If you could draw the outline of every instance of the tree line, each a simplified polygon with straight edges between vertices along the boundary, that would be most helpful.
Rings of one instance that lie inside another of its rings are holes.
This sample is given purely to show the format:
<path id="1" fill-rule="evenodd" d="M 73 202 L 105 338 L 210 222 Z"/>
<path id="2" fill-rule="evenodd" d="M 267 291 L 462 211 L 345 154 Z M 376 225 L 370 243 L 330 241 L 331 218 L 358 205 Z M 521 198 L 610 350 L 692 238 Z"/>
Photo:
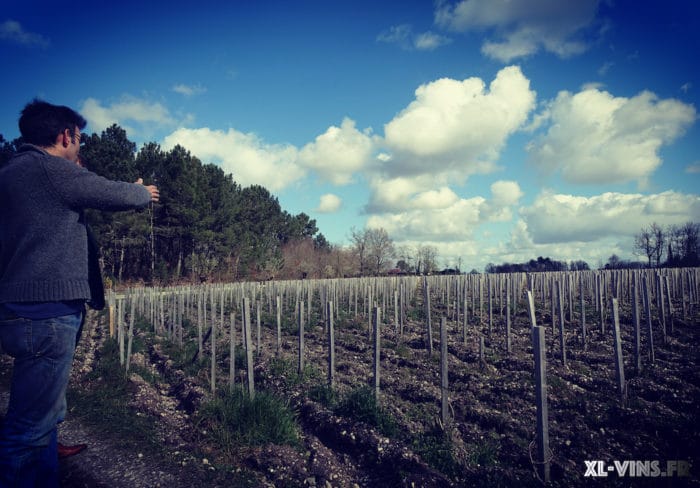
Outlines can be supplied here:
<path id="1" fill-rule="evenodd" d="M 498 265 L 491 263 L 487 264 L 485 268 L 485 273 L 509 273 L 530 272 L 567 271 L 590 270 L 589 265 L 585 261 L 579 260 L 568 262 L 555 260 L 549 257 L 544 257 L 540 256 L 536 259 L 532 259 L 526 262 L 520 263 L 505 263 Z"/>

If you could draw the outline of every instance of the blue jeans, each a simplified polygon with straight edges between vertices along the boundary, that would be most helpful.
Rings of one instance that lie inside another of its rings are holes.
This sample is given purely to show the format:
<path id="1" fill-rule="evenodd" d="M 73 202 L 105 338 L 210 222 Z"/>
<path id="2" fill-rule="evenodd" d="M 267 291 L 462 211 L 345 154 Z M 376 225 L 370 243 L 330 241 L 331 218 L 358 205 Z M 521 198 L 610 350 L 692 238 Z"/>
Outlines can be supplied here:
<path id="1" fill-rule="evenodd" d="M 65 395 L 76 343 L 76 336 L 81 323 L 82 313 L 47 319 L 35 320 L 13 316 L 0 307 L 0 342 L 3 351 L 14 358 L 14 364 L 8 410 L 0 429 L 0 488 L 11 487 L 55 487 L 59 484 L 56 425 L 64 419 L 66 411 Z"/>

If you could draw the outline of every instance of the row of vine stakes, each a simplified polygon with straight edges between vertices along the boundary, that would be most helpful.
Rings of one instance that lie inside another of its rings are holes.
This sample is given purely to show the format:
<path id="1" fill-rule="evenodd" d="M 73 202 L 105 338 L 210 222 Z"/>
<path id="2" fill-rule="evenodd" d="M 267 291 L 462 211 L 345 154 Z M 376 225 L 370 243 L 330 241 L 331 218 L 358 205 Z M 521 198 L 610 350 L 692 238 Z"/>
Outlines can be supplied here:
<path id="1" fill-rule="evenodd" d="M 152 324 L 155 332 L 183 345 L 183 317 L 197 323 L 198 354 L 203 353 L 205 340 L 210 343 L 211 367 L 210 378 L 212 395 L 216 395 L 216 355 L 217 329 L 226 330 L 226 310 L 229 314 L 229 386 L 233 387 L 235 380 L 236 312 L 241 316 L 242 342 L 246 359 L 246 384 L 248 395 L 255 396 L 253 349 L 260 353 L 262 304 L 267 303 L 269 315 L 276 311 L 276 346 L 278 354 L 282 347 L 282 319 L 284 312 L 292 310 L 298 327 L 298 372 L 304 372 L 305 324 L 310 324 L 315 301 L 327 334 L 328 354 L 328 386 L 335 386 L 335 320 L 340 320 L 343 310 L 350 316 L 367 318 L 368 337 L 373 343 L 373 390 L 378 397 L 380 390 L 381 330 L 393 327 L 396 338 L 403 337 L 410 304 L 417 302 L 419 289 L 422 293 L 427 355 L 433 355 L 432 311 L 440 310 L 440 357 L 441 423 L 449 423 L 448 345 L 449 337 L 448 322 L 462 328 L 462 341 L 467 345 L 470 322 L 479 340 L 479 359 L 485 361 L 485 337 L 492 337 L 495 306 L 501 319 L 505 316 L 504 351 L 512 353 L 512 320 L 521 306 L 520 297 L 525 298 L 532 334 L 537 411 L 536 428 L 537 458 L 533 460 L 541 479 L 548 482 L 550 458 L 548 424 L 545 328 L 536 324 L 536 301 L 544 308 L 549 303 L 552 336 L 559 324 L 559 359 L 567 367 L 566 323 L 575 324 L 574 296 L 579 293 L 578 340 L 585 352 L 589 338 L 586 319 L 587 296 L 594 307 L 601 336 L 605 336 L 607 303 L 610 311 L 617 388 L 623 400 L 627 392 L 625 379 L 619 316 L 621 303 L 630 307 L 635 366 L 637 373 L 642 370 L 642 314 L 645 320 L 645 337 L 650 365 L 655 362 L 653 324 L 655 317 L 663 343 L 674 332 L 675 304 L 679 304 L 685 321 L 697 311 L 700 268 L 623 270 L 496 274 L 492 275 L 412 276 L 288 281 L 257 283 L 253 282 L 171 287 L 131 288 L 122 293 L 108 293 L 110 334 L 118 338 L 121 363 L 129 370 L 135 317 L 138 313 Z M 251 298 L 256 300 L 256 345 L 252 340 Z M 127 331 L 124 318 L 129 307 Z M 381 314 L 390 308 L 392 313 Z"/>

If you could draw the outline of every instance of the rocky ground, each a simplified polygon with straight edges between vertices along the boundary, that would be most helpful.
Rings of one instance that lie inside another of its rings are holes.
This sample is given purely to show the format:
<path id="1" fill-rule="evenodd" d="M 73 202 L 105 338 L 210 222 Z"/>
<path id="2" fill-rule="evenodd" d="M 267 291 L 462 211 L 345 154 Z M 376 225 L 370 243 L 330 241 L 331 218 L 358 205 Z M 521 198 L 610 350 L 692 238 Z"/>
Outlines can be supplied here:
<path id="1" fill-rule="evenodd" d="M 505 352 L 503 317 L 497 311 L 492 329 L 470 325 L 465 345 L 458 324 L 449 323 L 449 406 L 451 420 L 445 425 L 440 420 L 441 399 L 438 325 L 434 327 L 435 353 L 427 357 L 422 320 L 410 320 L 401 338 L 393 326 L 385 327 L 382 338 L 380 403 L 396 422 L 398 428 L 390 435 L 329 407 L 309 393 L 325 381 L 326 334 L 321 323 L 306 324 L 305 361 L 311 373 L 299 382 L 293 367 L 285 368 L 279 365 L 296 365 L 298 350 L 296 337 L 285 335 L 281 355 L 275 354 L 273 328 L 263 324 L 263 349 L 255 363 L 256 388 L 281 394 L 295 411 L 301 430 L 300 446 L 267 446 L 221 451 L 193 420 L 208 395 L 207 371 L 192 375 L 178 369 L 162 343 L 151 343 L 132 358 L 133 364 L 154 371 L 156 382 L 131 373 L 128 402 L 139 416 L 157 424 L 158 448 L 129 444 L 72 410 L 59 432 L 64 443 L 89 442 L 88 450 L 61 463 L 64 486 L 148 487 L 153 486 L 308 486 L 359 487 L 418 486 L 541 486 L 533 461 L 535 433 L 535 402 L 530 325 L 524 307 L 514 316 L 512 353 Z M 699 486 L 700 462 L 700 361 L 698 313 L 686 319 L 674 317 L 674 330 L 665 344 L 656 325 L 654 364 L 645 354 L 641 373 L 634 372 L 630 321 L 623 312 L 623 342 L 628 388 L 623 399 L 616 390 L 611 327 L 602 334 L 598 325 L 591 326 L 587 350 L 582 348 L 576 319 L 567 325 L 568 366 L 562 366 L 558 334 L 552 334 L 549 315 L 538 316 L 539 325 L 546 325 L 551 485 L 556 486 L 588 486 L 593 483 L 608 486 Z M 372 382 L 373 351 L 366 320 L 337 322 L 336 345 L 336 391 L 342 394 Z M 616 460 L 678 460 L 690 463 L 689 478 L 592 478 L 584 476 L 590 460 L 601 460 L 610 465 Z M 99 381 L 89 375 L 101 358 L 95 353 L 107 336 L 104 316 L 92 315 L 77 354 L 72 383 L 86 389 L 99 388 Z M 10 367 L 6 359 L 0 364 L 0 390 L 6 390 Z M 484 333 L 484 359 L 480 357 L 478 334 Z M 223 385 L 229 361 L 221 359 Z"/>

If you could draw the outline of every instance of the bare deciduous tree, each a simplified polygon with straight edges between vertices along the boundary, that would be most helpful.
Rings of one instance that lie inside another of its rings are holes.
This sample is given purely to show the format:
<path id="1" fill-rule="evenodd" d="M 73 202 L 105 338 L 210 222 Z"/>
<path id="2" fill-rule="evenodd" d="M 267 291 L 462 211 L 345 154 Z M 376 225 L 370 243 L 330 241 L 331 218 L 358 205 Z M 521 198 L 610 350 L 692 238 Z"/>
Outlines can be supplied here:
<path id="1" fill-rule="evenodd" d="M 370 270 L 373 274 L 378 275 L 385 271 L 390 261 L 394 256 L 395 252 L 393 242 L 385 229 L 381 228 L 366 230 L 368 247 L 368 255 L 370 262 Z"/>
<path id="2" fill-rule="evenodd" d="M 417 248 L 417 260 L 418 258 L 417 270 L 419 273 L 426 274 L 434 272 L 437 268 L 437 249 L 435 246 L 427 245 L 422 245 Z"/>
<path id="3" fill-rule="evenodd" d="M 665 237 L 665 233 L 662 227 L 655 222 L 651 224 L 650 230 L 653 237 L 654 249 L 653 248 L 656 267 L 660 266 L 661 260 L 663 254 Z"/>
<path id="4" fill-rule="evenodd" d="M 367 266 L 368 238 L 366 229 L 359 230 L 354 227 L 351 230 L 351 234 L 350 238 L 352 243 L 352 250 L 356 257 L 360 275 L 365 275 Z"/>
<path id="5" fill-rule="evenodd" d="M 385 229 L 381 228 L 360 230 L 352 228 L 351 233 L 352 251 L 356 258 L 358 265 L 360 275 L 373 274 L 380 274 L 385 271 L 391 259 L 394 255 L 394 244 Z"/>
<path id="6" fill-rule="evenodd" d="M 649 227 L 642 228 L 639 233 L 634 236 L 634 250 L 637 254 L 646 256 L 648 261 L 648 266 L 652 267 L 652 260 L 653 258 L 657 267 L 660 263 L 664 247 L 665 234 L 662 228 L 654 221 Z"/>
<path id="7" fill-rule="evenodd" d="M 667 240 L 667 262 L 669 266 L 696 266 L 699 264 L 700 248 L 700 224 L 692 222 L 688 222 L 682 225 L 673 225 L 668 228 L 666 232 Z"/>

